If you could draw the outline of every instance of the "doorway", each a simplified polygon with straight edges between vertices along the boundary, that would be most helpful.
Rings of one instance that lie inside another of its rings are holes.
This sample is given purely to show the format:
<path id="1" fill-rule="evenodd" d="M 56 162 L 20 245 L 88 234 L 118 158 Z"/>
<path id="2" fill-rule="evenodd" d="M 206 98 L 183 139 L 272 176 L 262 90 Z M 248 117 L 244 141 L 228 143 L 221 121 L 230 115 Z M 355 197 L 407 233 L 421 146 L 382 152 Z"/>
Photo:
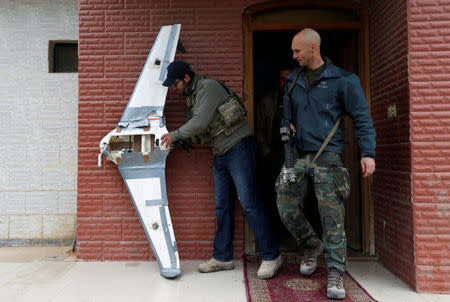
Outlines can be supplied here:
<path id="1" fill-rule="evenodd" d="M 302 28 L 309 27 L 316 29 L 322 37 L 321 54 L 331 59 L 334 64 L 344 69 L 359 75 L 368 100 L 370 102 L 368 79 L 368 61 L 367 18 L 365 14 L 357 14 L 348 9 L 340 10 L 324 8 L 278 8 L 261 6 L 248 9 L 244 15 L 244 99 L 249 110 L 249 122 L 255 132 L 255 113 L 261 99 L 276 89 L 278 84 L 277 78 L 279 70 L 288 68 L 292 69 L 296 67 L 296 62 L 292 61 L 291 41 L 293 36 Z M 373 212 L 370 188 L 370 182 L 361 178 L 360 169 L 360 152 L 356 142 L 351 119 L 347 116 L 344 122 L 345 134 L 342 158 L 345 165 L 349 168 L 351 180 L 351 197 L 346 202 L 346 231 L 349 250 L 364 255 L 374 255 Z M 282 224 L 276 209 L 274 192 L 269 189 L 273 187 L 274 177 L 268 173 L 260 173 L 264 200 L 265 205 L 279 241 L 281 250 L 291 251 L 296 249 L 295 242 Z M 317 211 L 317 204 L 314 196 L 309 196 L 308 201 L 308 209 L 307 214 L 317 232 L 321 233 L 320 217 Z M 251 233 L 246 226 L 245 248 L 247 253 L 255 252 L 255 246 Z M 264 167 L 264 161 L 260 156 L 259 167 Z M 317 22 L 311 20 L 322 20 Z"/>

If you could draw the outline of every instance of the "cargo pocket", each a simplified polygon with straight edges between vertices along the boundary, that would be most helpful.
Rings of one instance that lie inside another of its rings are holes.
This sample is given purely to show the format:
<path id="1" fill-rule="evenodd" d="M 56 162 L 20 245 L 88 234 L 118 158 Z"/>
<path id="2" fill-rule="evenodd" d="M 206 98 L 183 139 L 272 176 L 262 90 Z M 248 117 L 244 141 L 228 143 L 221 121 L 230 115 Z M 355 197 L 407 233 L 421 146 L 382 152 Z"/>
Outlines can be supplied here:
<path id="1" fill-rule="evenodd" d="M 335 166 L 331 167 L 316 167 L 314 170 L 314 182 L 318 184 L 327 184 L 327 186 L 322 186 L 322 188 L 330 194 L 333 190 L 341 202 L 342 202 L 349 198 L 350 190 L 350 185 L 349 176 L 347 168 L 343 167 L 338 167 Z"/>
<path id="2" fill-rule="evenodd" d="M 334 184 L 334 179 L 332 173 L 330 173 L 330 169 L 327 167 L 316 167 L 312 170 L 314 171 L 312 177 L 313 175 L 314 182 L 318 184 Z"/>
<path id="3" fill-rule="evenodd" d="M 350 194 L 350 181 L 348 169 L 344 167 L 332 167 L 331 166 L 330 171 L 332 175 L 334 183 L 336 187 L 336 191 L 339 197 L 344 201 L 348 199 Z"/>

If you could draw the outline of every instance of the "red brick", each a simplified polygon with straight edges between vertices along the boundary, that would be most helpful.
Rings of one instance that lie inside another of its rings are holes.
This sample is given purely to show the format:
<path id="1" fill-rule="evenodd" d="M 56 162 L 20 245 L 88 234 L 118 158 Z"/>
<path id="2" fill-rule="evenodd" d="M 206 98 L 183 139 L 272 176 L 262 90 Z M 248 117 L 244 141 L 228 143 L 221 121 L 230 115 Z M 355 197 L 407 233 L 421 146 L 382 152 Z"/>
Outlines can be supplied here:
<path id="1" fill-rule="evenodd" d="M 123 33 L 81 33 L 80 31 L 79 38 L 79 56 L 106 55 L 123 55 Z"/>
<path id="2" fill-rule="evenodd" d="M 103 254 L 104 260 L 124 261 L 131 260 L 146 261 L 150 259 L 154 261 L 155 259 L 151 253 L 149 245 L 143 242 L 117 242 L 105 241 L 103 247 Z"/>
<path id="3" fill-rule="evenodd" d="M 197 245 L 197 252 L 196 257 L 199 259 L 208 259 L 212 257 L 213 251 L 213 241 L 207 241 L 203 242 L 198 242 Z"/>
<path id="4" fill-rule="evenodd" d="M 198 30 L 215 31 L 222 31 L 228 34 L 233 30 L 237 31 L 237 35 L 240 35 L 242 30 L 242 23 L 241 8 L 200 8 L 197 10 L 198 18 L 198 22 L 197 26 Z M 217 22 L 218 19 L 221 22 Z"/>
<path id="5" fill-rule="evenodd" d="M 109 56 L 105 58 L 105 76 L 109 78 L 126 78 L 130 77 L 134 78 L 138 76 L 141 72 L 147 56 L 140 55 L 138 56 L 134 55 L 132 56 L 128 55 L 126 56 Z"/>
<path id="6" fill-rule="evenodd" d="M 111 172 L 99 170 L 95 171 L 79 171 L 78 176 L 78 192 L 87 194 L 92 193 L 104 193 L 108 194 L 115 193 L 122 193 L 122 185 L 123 181 L 119 173 L 111 171 Z"/>
<path id="7" fill-rule="evenodd" d="M 122 100 L 124 99 L 123 92 L 123 79 L 109 79 L 97 78 L 93 79 L 83 78 L 79 78 L 79 100 L 82 105 L 84 101 L 101 101 Z"/>
<path id="8" fill-rule="evenodd" d="M 109 10 L 120 9 L 124 7 L 124 1 L 126 0 L 79 0 L 79 10 L 80 12 L 84 11 L 105 10 Z"/>
<path id="9" fill-rule="evenodd" d="M 215 210 L 214 193 L 204 193 L 202 194 L 197 194 L 196 209 L 196 213 L 198 217 L 211 217 L 215 215 Z"/>
<path id="10" fill-rule="evenodd" d="M 95 216 L 101 217 L 103 216 L 103 212 L 102 197 L 100 194 L 78 194 L 77 203 L 77 216 L 80 217 L 97 217 Z"/>
<path id="11" fill-rule="evenodd" d="M 196 199 L 195 194 L 175 193 L 168 194 L 169 206 L 171 217 L 196 217 L 196 212 L 195 201 Z"/>
<path id="12" fill-rule="evenodd" d="M 153 9 L 150 11 L 151 17 L 151 31 L 159 31 L 159 27 L 169 24 L 182 24 L 181 28 L 182 32 L 185 31 L 192 31 L 196 29 L 196 21 L 197 17 L 196 14 L 196 10 L 192 9 L 188 9 Z"/>
<path id="13" fill-rule="evenodd" d="M 155 39 L 157 35 L 157 32 L 128 32 L 124 34 L 124 55 L 143 55 L 148 56 Z M 134 86 L 136 81 L 133 81 L 133 88 Z"/>
<path id="14" fill-rule="evenodd" d="M 105 28 L 105 15 L 104 11 L 83 10 L 79 10 L 79 23 L 80 33 L 89 32 L 104 32 Z"/>
<path id="15" fill-rule="evenodd" d="M 91 78 L 100 78 L 104 76 L 104 58 L 101 56 L 91 56 L 87 57 L 84 57 L 79 60 L 78 64 L 78 72 L 84 73 L 87 77 Z"/>
<path id="16" fill-rule="evenodd" d="M 125 193 L 121 194 L 103 194 L 103 210 L 104 216 L 111 217 L 132 217 L 136 215 L 136 212 L 132 202 L 128 194 Z"/>
<path id="17" fill-rule="evenodd" d="M 122 231 L 121 220 L 116 218 L 111 218 L 95 217 L 85 218 L 81 217 L 78 219 L 77 234 L 77 238 L 81 241 L 85 240 L 92 241 L 112 241 L 121 240 L 122 236 Z"/>
<path id="18" fill-rule="evenodd" d="M 121 10 L 105 11 L 105 31 L 114 33 L 121 32 L 135 32 L 142 31 L 140 32 L 150 31 L 150 11 L 145 9 L 135 10 L 131 10 Z"/>
<path id="19" fill-rule="evenodd" d="M 167 0 L 152 1 L 132 0 L 125 0 L 125 8 L 130 9 L 150 9 L 163 8 L 167 8 L 171 5 L 169 4 L 173 1 Z"/>
<path id="20" fill-rule="evenodd" d="M 176 238 L 181 238 L 184 240 L 193 240 L 200 241 L 209 240 L 213 240 L 215 234 L 216 228 L 216 221 L 215 217 L 202 218 L 184 217 L 172 217 L 172 221 Z"/>
<path id="21" fill-rule="evenodd" d="M 131 241 L 148 242 L 144 229 L 140 220 L 137 216 L 136 212 L 134 217 L 126 217 L 122 219 L 123 239 L 125 241 Z"/>
<path id="22" fill-rule="evenodd" d="M 191 259 L 198 259 L 197 256 L 197 251 L 196 242 L 192 241 L 177 241 L 177 248 L 179 253 L 179 257 L 186 260 Z"/>
<path id="23" fill-rule="evenodd" d="M 103 241 L 86 241 L 77 237 L 77 258 L 85 260 L 102 260 L 103 258 Z"/>

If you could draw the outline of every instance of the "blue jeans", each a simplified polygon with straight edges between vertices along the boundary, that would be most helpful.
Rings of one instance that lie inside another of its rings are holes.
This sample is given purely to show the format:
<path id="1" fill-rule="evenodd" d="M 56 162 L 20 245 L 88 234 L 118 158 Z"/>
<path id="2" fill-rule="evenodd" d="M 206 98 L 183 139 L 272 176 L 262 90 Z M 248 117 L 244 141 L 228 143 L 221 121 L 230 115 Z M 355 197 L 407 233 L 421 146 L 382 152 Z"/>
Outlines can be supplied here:
<path id="1" fill-rule="evenodd" d="M 261 256 L 263 260 L 272 260 L 278 257 L 279 253 L 277 241 L 272 233 L 266 213 L 262 202 L 261 202 L 256 182 L 256 149 L 253 137 L 248 137 L 243 139 L 235 145 L 223 156 L 214 156 L 213 169 L 215 188 L 215 201 L 218 229 L 215 236 L 213 258 L 220 261 L 231 261 L 233 257 L 234 215 L 234 204 L 235 197 L 233 193 L 232 186 L 234 184 L 247 221 L 255 236 L 256 242 Z"/>

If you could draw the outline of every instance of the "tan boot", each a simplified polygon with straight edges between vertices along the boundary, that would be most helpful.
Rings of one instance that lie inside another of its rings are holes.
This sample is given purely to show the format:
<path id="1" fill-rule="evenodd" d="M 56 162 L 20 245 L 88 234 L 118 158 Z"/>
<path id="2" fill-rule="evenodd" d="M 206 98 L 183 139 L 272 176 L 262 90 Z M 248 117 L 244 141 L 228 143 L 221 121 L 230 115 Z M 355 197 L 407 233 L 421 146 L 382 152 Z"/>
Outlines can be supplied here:
<path id="1" fill-rule="evenodd" d="M 283 261 L 281 255 L 279 255 L 276 259 L 272 260 L 263 260 L 259 269 L 258 268 L 257 277 L 261 279 L 265 279 L 270 278 L 275 275 L 280 267 L 283 263 Z"/>
<path id="2" fill-rule="evenodd" d="M 331 268 L 328 268 L 328 278 L 327 293 L 327 297 L 330 299 L 338 299 L 340 300 L 345 299 L 346 295 L 345 290 L 343 283 L 343 272 L 341 272 L 337 269 L 333 267 L 329 267 Z"/>
<path id="3" fill-rule="evenodd" d="M 207 261 L 200 264 L 198 268 L 199 272 L 203 273 L 207 273 L 219 271 L 224 270 L 230 270 L 234 269 L 234 265 L 232 261 L 224 262 L 212 258 Z"/>
<path id="4" fill-rule="evenodd" d="M 317 266 L 317 257 L 323 252 L 324 246 L 322 242 L 320 240 L 320 244 L 318 247 L 314 248 L 305 249 L 304 252 L 300 267 L 300 272 L 301 274 L 306 276 L 310 275 L 316 270 Z"/>

